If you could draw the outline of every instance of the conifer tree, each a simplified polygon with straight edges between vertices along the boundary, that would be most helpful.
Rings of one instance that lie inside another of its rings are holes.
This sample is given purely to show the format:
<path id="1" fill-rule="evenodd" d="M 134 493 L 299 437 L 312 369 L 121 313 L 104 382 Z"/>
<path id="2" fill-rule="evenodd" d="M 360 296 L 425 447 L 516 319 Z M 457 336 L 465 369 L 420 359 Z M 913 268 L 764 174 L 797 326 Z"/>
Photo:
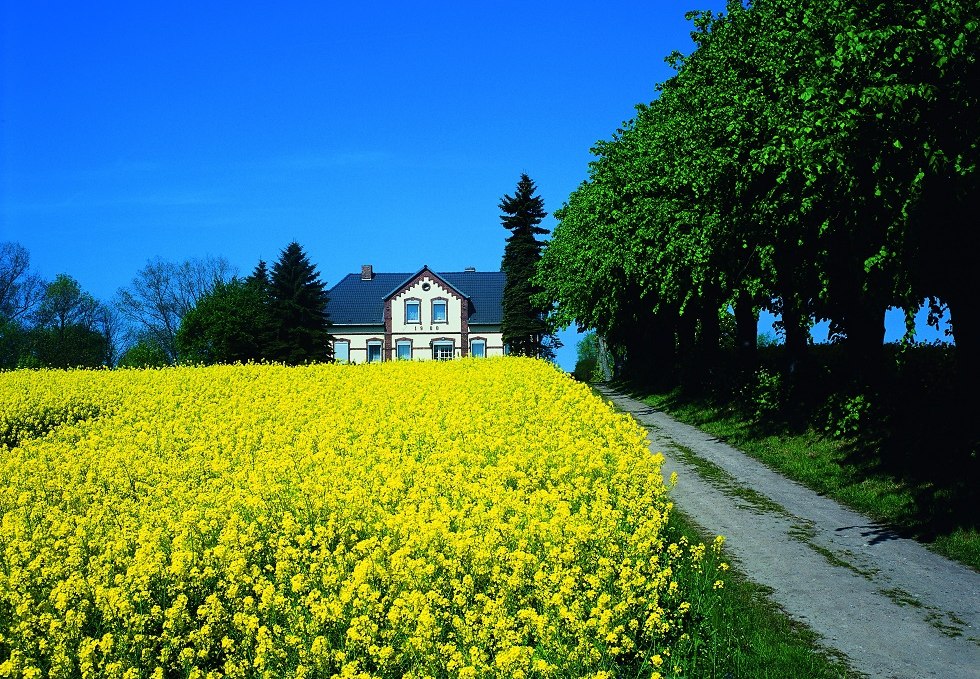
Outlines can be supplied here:
<path id="1" fill-rule="evenodd" d="M 328 298 L 324 284 L 320 279 L 316 268 L 310 261 L 299 244 L 293 241 L 282 251 L 278 260 L 273 266 L 269 284 L 274 333 L 270 349 L 271 359 L 293 365 L 316 361 L 332 361 L 331 338 L 329 334 L 329 320 L 326 309 Z M 260 278 L 261 263 L 253 276 Z"/>
<path id="2" fill-rule="evenodd" d="M 272 348 L 276 343 L 278 329 L 273 315 L 271 285 L 270 274 L 266 262 L 260 259 L 250 275 L 245 280 L 246 284 L 251 288 L 252 292 L 263 300 L 262 313 L 254 319 L 254 332 L 260 349 L 259 353 L 262 360 L 274 360 L 272 353 Z"/>
<path id="3" fill-rule="evenodd" d="M 547 308 L 534 300 L 542 290 L 532 282 L 544 243 L 535 237 L 550 232 L 538 225 L 547 214 L 543 208 L 543 200 L 535 195 L 536 187 L 526 173 L 522 173 L 514 195 L 504 195 L 499 205 L 502 225 L 512 233 L 507 239 L 501 267 L 506 276 L 503 298 L 503 313 L 502 326 L 503 340 L 513 355 L 554 358 L 554 348 L 560 345 L 553 333 L 547 318 Z"/>
<path id="4" fill-rule="evenodd" d="M 266 292 L 270 291 L 271 283 L 266 261 L 260 259 L 250 275 L 246 278 L 246 282 L 257 286 L 262 290 Z"/>

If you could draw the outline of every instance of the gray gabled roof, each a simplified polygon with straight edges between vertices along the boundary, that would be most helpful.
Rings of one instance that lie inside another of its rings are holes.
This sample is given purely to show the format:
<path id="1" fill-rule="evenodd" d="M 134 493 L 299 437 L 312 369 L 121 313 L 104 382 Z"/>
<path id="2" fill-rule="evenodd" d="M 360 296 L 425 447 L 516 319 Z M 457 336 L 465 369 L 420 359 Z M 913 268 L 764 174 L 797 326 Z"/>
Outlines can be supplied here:
<path id="1" fill-rule="evenodd" d="M 327 309 L 331 323 L 339 325 L 383 325 L 384 301 L 426 268 L 414 273 L 374 273 L 372 280 L 362 280 L 359 273 L 348 274 L 328 291 L 329 299 Z M 505 278 L 504 272 L 483 272 L 466 271 L 460 272 L 432 273 L 471 301 L 469 323 L 474 324 L 500 324 L 502 319 L 502 301 Z"/>

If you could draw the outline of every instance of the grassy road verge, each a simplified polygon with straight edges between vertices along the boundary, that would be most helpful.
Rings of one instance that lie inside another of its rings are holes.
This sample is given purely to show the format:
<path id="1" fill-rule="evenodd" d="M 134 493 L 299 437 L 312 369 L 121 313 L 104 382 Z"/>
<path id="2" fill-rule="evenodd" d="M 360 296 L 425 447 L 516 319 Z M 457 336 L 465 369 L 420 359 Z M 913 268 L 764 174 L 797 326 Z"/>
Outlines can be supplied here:
<path id="1" fill-rule="evenodd" d="M 835 678 L 859 676 L 847 667 L 844 659 L 821 646 L 817 635 L 807 627 L 791 618 L 768 598 L 768 589 L 750 581 L 735 569 L 729 571 L 720 598 L 701 612 L 698 642 L 706 646 L 698 656 L 702 659 L 701 665 L 692 669 L 698 677 L 744 677 L 781 679 L 786 677 Z M 672 512 L 668 530 L 669 538 L 675 542 L 685 539 L 693 545 L 710 539 L 710 534 L 676 508 Z"/>

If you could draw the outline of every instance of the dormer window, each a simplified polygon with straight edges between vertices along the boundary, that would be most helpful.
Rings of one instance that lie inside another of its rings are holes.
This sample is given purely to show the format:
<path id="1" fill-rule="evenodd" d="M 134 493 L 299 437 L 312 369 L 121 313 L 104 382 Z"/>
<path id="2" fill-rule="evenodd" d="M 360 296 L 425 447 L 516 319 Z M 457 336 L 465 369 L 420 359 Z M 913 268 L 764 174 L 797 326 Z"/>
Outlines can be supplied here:
<path id="1" fill-rule="evenodd" d="M 414 324 L 421 323 L 420 314 L 420 301 L 416 299 L 412 299 L 410 300 L 406 300 L 405 305 L 405 324 L 413 323 Z"/>
<path id="2" fill-rule="evenodd" d="M 432 323 L 444 323 L 448 321 L 447 308 L 447 301 L 444 299 L 436 299 L 432 301 Z"/>

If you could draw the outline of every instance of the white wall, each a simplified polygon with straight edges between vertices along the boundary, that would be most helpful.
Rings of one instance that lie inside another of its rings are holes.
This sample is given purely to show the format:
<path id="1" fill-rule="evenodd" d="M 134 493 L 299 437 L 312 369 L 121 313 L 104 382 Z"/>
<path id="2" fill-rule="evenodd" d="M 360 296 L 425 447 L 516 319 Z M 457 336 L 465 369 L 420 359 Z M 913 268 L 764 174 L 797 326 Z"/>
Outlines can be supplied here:
<path id="1" fill-rule="evenodd" d="M 408 333 L 426 332 L 443 334 L 452 332 L 457 333 L 461 332 L 461 312 L 462 302 L 456 292 L 450 290 L 432 278 L 425 276 L 412 286 L 391 298 L 392 322 L 392 332 L 396 336 Z M 405 301 L 410 298 L 420 299 L 420 323 L 405 323 Z M 432 299 L 441 298 L 447 300 L 447 323 L 433 323 L 432 318 Z M 422 288 L 427 284 L 431 288 L 427 291 Z"/>

